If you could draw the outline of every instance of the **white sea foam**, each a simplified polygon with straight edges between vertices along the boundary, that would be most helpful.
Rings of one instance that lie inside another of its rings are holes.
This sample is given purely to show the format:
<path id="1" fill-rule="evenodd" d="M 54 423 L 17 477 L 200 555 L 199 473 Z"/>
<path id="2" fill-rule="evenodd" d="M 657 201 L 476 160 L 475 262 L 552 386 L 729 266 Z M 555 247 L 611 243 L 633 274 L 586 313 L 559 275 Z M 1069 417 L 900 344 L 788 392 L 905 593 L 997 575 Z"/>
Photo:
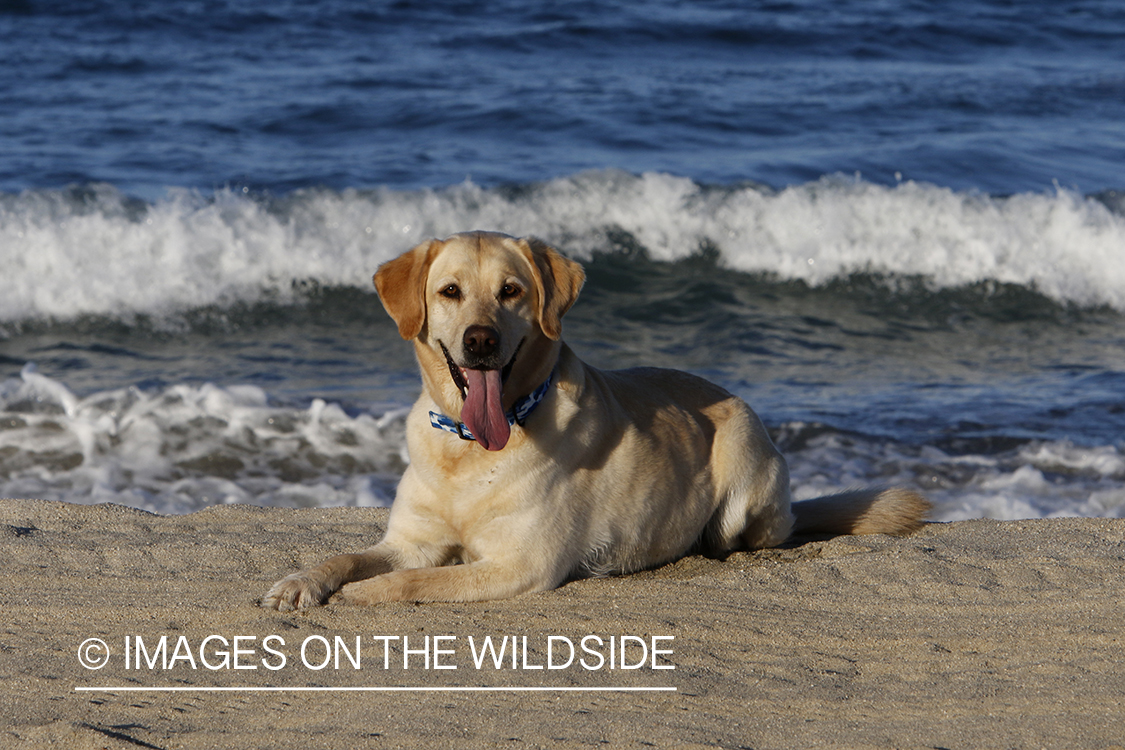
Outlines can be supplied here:
<path id="1" fill-rule="evenodd" d="M 788 454 L 795 499 L 801 500 L 863 486 L 907 486 L 919 489 L 934 503 L 933 521 L 951 521 L 985 517 L 1006 520 L 1025 518 L 1076 516 L 1089 517 L 1125 517 L 1125 453 L 1120 446 L 1079 447 L 1067 441 L 1033 441 L 1017 449 L 995 454 L 950 455 L 932 446 L 917 447 L 829 432 L 809 440 L 805 448 Z"/>
<path id="2" fill-rule="evenodd" d="M 177 385 L 151 392 L 129 387 L 78 398 L 62 384 L 27 367 L 19 377 L 0 383 L 0 497 L 34 497 L 78 503 L 114 502 L 163 513 L 187 513 L 213 504 L 242 503 L 286 507 L 389 505 L 407 460 L 403 408 L 384 414 L 347 414 L 337 405 L 315 399 L 306 409 L 272 405 L 263 391 L 253 386 Z M 919 488 L 936 503 L 935 520 L 947 521 L 981 517 L 1005 519 L 1062 516 L 1125 517 L 1125 454 L 1119 446 L 1082 447 L 1063 441 L 1039 441 L 996 455 L 949 455 L 936 448 L 905 445 L 828 430 L 787 453 L 797 500 L 860 486 L 899 485 Z M 801 433 L 803 424 L 784 424 L 783 431 Z"/>
<path id="3" fill-rule="evenodd" d="M 264 392 L 255 386 L 174 386 L 154 393 L 129 387 L 78 398 L 63 385 L 25 366 L 20 378 L 0 382 L 0 497 L 32 497 L 81 503 L 114 502 L 158 512 L 183 513 L 211 505 L 242 502 L 281 507 L 323 507 L 341 505 L 389 505 L 405 462 L 404 411 L 350 416 L 337 405 L 315 399 L 306 409 L 270 405 Z"/>
<path id="4" fill-rule="evenodd" d="M 662 174 L 635 175 L 607 171 L 584 173 L 514 190 L 484 189 L 468 183 L 437 191 L 302 191 L 272 200 L 224 190 L 209 196 L 178 190 L 152 205 L 130 201 L 109 186 L 0 196 L 0 321 L 93 314 L 111 315 L 158 314 L 258 298 L 265 292 L 286 294 L 293 279 L 368 289 L 373 268 L 425 238 L 477 227 L 540 236 L 581 257 L 613 247 L 613 238 L 625 232 L 657 259 L 672 260 L 690 255 L 704 245 L 718 248 L 727 266 L 817 284 L 858 270 L 922 276 L 937 288 L 989 280 L 1031 286 L 1060 301 L 1125 308 L 1125 218 L 1096 201 L 1068 191 L 997 198 L 908 182 L 892 187 L 833 177 L 776 192 L 756 187 L 705 188 L 688 179 Z"/>

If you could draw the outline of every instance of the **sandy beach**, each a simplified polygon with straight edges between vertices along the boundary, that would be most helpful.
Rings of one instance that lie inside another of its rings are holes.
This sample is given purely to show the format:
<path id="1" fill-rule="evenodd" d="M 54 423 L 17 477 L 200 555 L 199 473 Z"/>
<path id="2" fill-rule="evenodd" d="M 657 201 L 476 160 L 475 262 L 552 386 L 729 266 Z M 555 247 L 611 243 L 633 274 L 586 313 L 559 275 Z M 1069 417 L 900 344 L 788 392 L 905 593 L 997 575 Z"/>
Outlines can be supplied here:
<path id="1" fill-rule="evenodd" d="M 372 609 L 333 605 L 299 614 L 261 610 L 255 602 L 275 579 L 333 553 L 361 549 L 379 538 L 387 516 L 383 509 L 285 510 L 226 505 L 183 516 L 160 516 L 114 505 L 83 506 L 30 500 L 1 500 L 0 519 L 5 564 L 0 669 L 0 746 L 18 748 L 664 747 L 777 748 L 1109 748 L 1125 744 L 1125 611 L 1125 520 L 1083 519 L 932 524 L 914 536 L 822 539 L 718 560 L 695 557 L 629 577 L 577 581 L 551 592 L 480 604 L 399 604 Z"/>

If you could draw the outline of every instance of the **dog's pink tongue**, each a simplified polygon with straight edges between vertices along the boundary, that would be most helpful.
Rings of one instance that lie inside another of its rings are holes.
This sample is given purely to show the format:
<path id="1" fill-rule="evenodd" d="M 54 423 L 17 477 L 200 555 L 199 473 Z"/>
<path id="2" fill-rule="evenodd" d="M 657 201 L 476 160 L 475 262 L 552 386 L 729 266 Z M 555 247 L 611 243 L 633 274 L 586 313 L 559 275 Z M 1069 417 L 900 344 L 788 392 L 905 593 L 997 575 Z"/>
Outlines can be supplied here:
<path id="1" fill-rule="evenodd" d="M 468 392 L 461 411 L 461 419 L 480 445 L 487 450 L 496 451 L 503 449 L 510 438 L 510 427 L 503 410 L 502 401 L 501 372 L 497 370 L 482 370 L 461 369 L 462 374 L 468 386 Z"/>

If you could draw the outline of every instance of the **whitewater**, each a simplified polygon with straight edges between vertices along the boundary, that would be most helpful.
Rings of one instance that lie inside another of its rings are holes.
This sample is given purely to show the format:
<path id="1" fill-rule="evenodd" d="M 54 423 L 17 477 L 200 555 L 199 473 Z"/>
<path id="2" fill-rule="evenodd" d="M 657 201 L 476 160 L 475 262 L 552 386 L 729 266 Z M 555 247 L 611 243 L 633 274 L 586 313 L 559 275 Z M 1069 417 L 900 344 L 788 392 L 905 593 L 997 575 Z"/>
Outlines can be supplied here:
<path id="1" fill-rule="evenodd" d="M 655 364 L 695 370 L 751 400 L 790 459 L 796 498 L 872 483 L 920 486 L 938 504 L 937 518 L 1114 515 L 1124 513 L 1121 378 L 1116 370 L 1059 378 L 1076 358 L 1104 359 L 1125 302 L 1125 220 L 1110 196 L 1083 197 L 1068 191 L 993 197 L 908 182 L 886 187 L 839 175 L 777 191 L 757 185 L 706 186 L 678 176 L 601 171 L 512 188 L 483 188 L 468 182 L 438 190 L 301 190 L 279 197 L 225 189 L 210 195 L 180 190 L 153 204 L 129 198 L 106 185 L 5 196 L 0 217 L 5 268 L 2 319 L 17 374 L 0 383 L 0 494 L 90 502 L 118 502 L 160 512 L 186 512 L 219 502 L 286 506 L 387 505 L 408 460 L 402 424 L 418 384 L 408 345 L 397 340 L 369 285 L 375 267 L 425 238 L 476 226 L 538 235 L 589 265 L 592 282 L 567 324 L 576 345 L 604 367 Z M 1040 351 L 1015 368 L 1012 351 L 1033 341 Z M 1039 321 L 1032 334 L 1018 333 L 1021 320 Z M 1044 420 L 1041 407 L 1050 401 L 1060 416 Z"/>
<path id="2" fill-rule="evenodd" d="M 5 323 L 90 316 L 166 315 L 198 307 L 255 301 L 266 295 L 288 295 L 294 281 L 368 288 L 373 267 L 424 239 L 474 228 L 499 228 L 516 235 L 537 235 L 581 259 L 606 248 L 615 232 L 629 236 L 655 260 L 675 261 L 707 249 L 719 252 L 724 267 L 817 285 L 858 272 L 922 278 L 932 288 L 951 288 L 987 281 L 1030 287 L 1059 302 L 1125 310 L 1125 200 L 1114 192 L 1088 198 L 1067 190 L 996 197 L 911 182 L 886 187 L 839 175 L 779 190 L 756 185 L 717 188 L 672 175 L 597 171 L 512 189 L 484 189 L 470 182 L 446 188 L 413 191 L 371 190 L 301 190 L 279 197 L 225 189 L 210 195 L 178 189 L 154 204 L 128 198 L 107 184 L 0 196 L 0 261 L 5 269 L 0 317 Z"/>

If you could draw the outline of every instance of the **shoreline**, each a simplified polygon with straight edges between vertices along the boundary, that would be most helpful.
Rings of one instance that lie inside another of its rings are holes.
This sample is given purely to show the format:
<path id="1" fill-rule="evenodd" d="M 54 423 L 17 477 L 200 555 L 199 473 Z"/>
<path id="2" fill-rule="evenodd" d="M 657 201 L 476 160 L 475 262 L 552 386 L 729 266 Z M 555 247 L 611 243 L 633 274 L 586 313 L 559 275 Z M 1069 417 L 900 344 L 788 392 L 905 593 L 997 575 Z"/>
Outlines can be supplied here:
<path id="1" fill-rule="evenodd" d="M 592 745 L 710 747 L 1115 747 L 1125 739 L 1125 681 L 1118 672 L 1125 655 L 1125 519 L 980 520 L 928 525 L 912 537 L 837 537 L 715 559 L 695 556 L 631 576 L 575 581 L 553 591 L 473 604 L 394 604 L 370 609 L 332 605 L 295 614 L 261 609 L 255 603 L 276 578 L 335 553 L 361 549 L 380 538 L 387 509 L 341 508 L 294 510 L 222 505 L 183 516 L 161 516 L 117 505 L 79 505 L 33 500 L 0 500 L 5 569 L 0 701 L 4 746 L 208 748 L 239 746 L 293 748 L 466 746 L 567 747 Z M 88 670 L 79 658 L 100 659 L 95 637 L 108 649 L 106 666 Z"/>

